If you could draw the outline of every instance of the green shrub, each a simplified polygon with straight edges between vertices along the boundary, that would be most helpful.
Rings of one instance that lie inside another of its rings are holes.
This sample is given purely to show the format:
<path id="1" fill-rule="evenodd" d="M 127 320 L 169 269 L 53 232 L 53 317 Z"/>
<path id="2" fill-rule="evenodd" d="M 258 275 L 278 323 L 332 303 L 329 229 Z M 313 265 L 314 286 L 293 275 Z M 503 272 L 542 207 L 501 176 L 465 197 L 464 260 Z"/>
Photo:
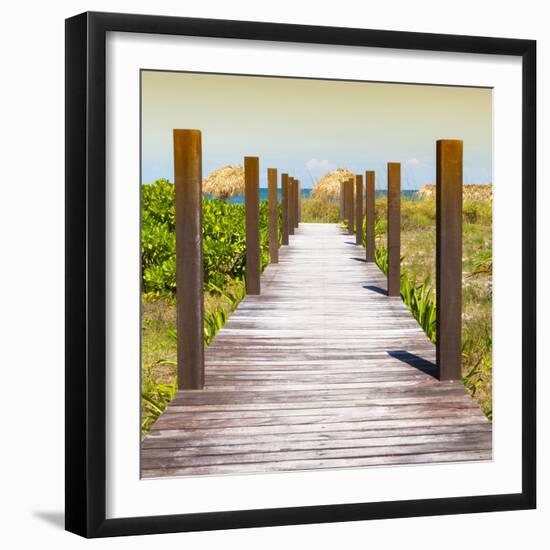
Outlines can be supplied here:
<path id="1" fill-rule="evenodd" d="M 151 295 L 159 295 L 174 294 L 176 287 L 176 274 L 175 253 L 176 245 L 175 226 L 174 185 L 164 179 L 155 181 L 152 185 L 142 185 L 142 288 L 145 293 Z M 245 209 L 244 204 L 228 204 L 220 200 L 204 198 L 203 203 L 203 221 L 202 226 L 203 248 L 204 282 L 206 290 L 224 289 L 229 279 L 244 278 L 246 266 Z M 268 213 L 267 202 L 263 201 L 260 206 L 261 267 L 262 271 L 269 262 L 267 221 Z"/>

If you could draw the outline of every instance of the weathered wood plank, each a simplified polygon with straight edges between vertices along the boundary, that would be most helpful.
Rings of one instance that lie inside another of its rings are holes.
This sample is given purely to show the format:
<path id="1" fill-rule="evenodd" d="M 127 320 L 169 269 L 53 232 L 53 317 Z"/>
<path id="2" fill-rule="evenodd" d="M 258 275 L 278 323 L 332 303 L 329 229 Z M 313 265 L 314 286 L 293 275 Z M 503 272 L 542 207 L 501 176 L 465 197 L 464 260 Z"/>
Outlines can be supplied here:
<path id="1" fill-rule="evenodd" d="M 296 424 L 292 425 L 287 423 L 275 425 L 251 426 L 231 426 L 200 428 L 191 429 L 186 427 L 176 428 L 166 428 L 160 429 L 156 427 L 151 430 L 161 437 L 188 439 L 204 436 L 246 435 L 251 436 L 256 435 L 279 434 L 359 430 L 366 432 L 387 429 L 398 429 L 412 427 L 451 426 L 478 425 L 482 419 L 479 415 L 450 415 L 444 419 L 427 417 L 419 418 L 402 418 L 363 420 L 354 421 L 350 419 L 333 418 L 334 422 L 321 422 Z"/>
<path id="2" fill-rule="evenodd" d="M 287 461 L 321 459 L 332 459 L 376 457 L 385 457 L 426 453 L 457 451 L 490 450 L 492 441 L 487 437 L 468 438 L 464 437 L 456 441 L 440 438 L 424 443 L 412 443 L 401 445 L 395 442 L 386 446 L 368 446 L 337 448 L 323 448 L 292 450 L 277 450 L 269 449 L 265 451 L 258 450 L 243 452 L 222 453 L 201 455 L 192 455 L 176 456 L 172 453 L 165 453 L 160 456 L 151 456 L 147 452 L 142 458 L 142 468 L 146 469 L 163 468 L 172 468 L 229 464 L 250 464 L 273 463 L 274 459 L 280 462 Z"/>
<path id="3" fill-rule="evenodd" d="M 233 464 L 183 467 L 173 468 L 145 469 L 141 472 L 143 477 L 148 478 L 213 474 L 257 473 L 336 468 L 355 468 L 371 466 L 439 463 L 490 460 L 492 456 L 491 450 L 473 450 L 471 451 L 457 451 L 414 454 L 406 454 L 390 456 L 380 456 L 308 460 L 293 460 L 247 464 Z"/>
<path id="4" fill-rule="evenodd" d="M 247 418 L 269 418 L 314 415 L 343 415 L 347 417 L 357 417 L 374 415 L 393 414 L 397 416 L 415 411 L 433 410 L 439 408 L 463 409 L 467 408 L 477 412 L 477 406 L 469 400 L 464 399 L 456 400 L 449 404 L 444 399 L 437 401 L 431 401 L 392 404 L 367 402 L 362 404 L 344 405 L 340 403 L 331 407 L 326 407 L 322 404 L 306 407 L 293 407 L 263 408 L 255 406 L 248 410 L 244 409 L 216 411 L 206 410 L 190 410 L 185 406 L 174 406 L 162 416 L 166 418 L 175 417 L 181 422 L 185 422 L 185 418 L 198 420 L 219 419 L 223 420 L 232 419 L 243 420 L 244 425 Z"/>
<path id="5" fill-rule="evenodd" d="M 477 420 L 483 419 L 478 409 L 467 408 L 437 407 L 433 405 L 429 407 L 413 407 L 409 410 L 402 408 L 369 408 L 364 411 L 356 411 L 340 414 L 336 414 L 331 411 L 312 415 L 263 416 L 235 418 L 204 419 L 195 417 L 187 418 L 177 414 L 163 415 L 157 420 L 155 430 L 162 430 L 178 429 L 182 424 L 188 430 L 245 428 L 270 427 L 290 428 L 295 426 L 338 423 L 361 423 L 367 429 L 370 422 L 384 421 L 390 417 L 393 421 L 422 420 L 430 421 L 432 414 L 445 414 L 447 419 L 454 418 L 464 419 L 471 417 Z"/>
<path id="6" fill-rule="evenodd" d="M 444 395 L 440 396 L 430 395 L 411 397 L 387 397 L 358 399 L 336 399 L 329 401 L 269 401 L 262 403 L 239 402 L 220 404 L 213 404 L 203 403 L 197 404 L 172 402 L 171 407 L 163 414 L 171 414 L 177 412 L 183 412 L 191 414 L 197 412 L 218 412 L 223 413 L 232 412 L 239 413 L 249 411 L 258 411 L 271 410 L 279 412 L 283 415 L 288 411 L 290 415 L 294 411 L 300 410 L 321 408 L 325 410 L 335 408 L 351 408 L 369 406 L 397 406 L 415 404 L 425 404 L 450 403 L 473 407 L 477 406 L 472 400 L 462 395 Z"/>
<path id="7" fill-rule="evenodd" d="M 283 388 L 277 388 L 272 390 L 256 391 L 252 390 L 235 392 L 230 391 L 213 389 L 206 392 L 178 392 L 172 402 L 173 404 L 184 403 L 192 404 L 197 403 L 214 403 L 219 404 L 236 402 L 243 403 L 271 402 L 272 403 L 298 401 L 324 402 L 330 400 L 339 400 L 343 399 L 356 400 L 390 397 L 438 395 L 443 396 L 455 395 L 466 396 L 464 388 L 459 386 L 443 388 L 436 384 L 427 385 L 422 384 L 417 386 L 405 385 L 394 385 L 380 388 L 372 384 L 370 388 L 332 388 L 328 390 L 307 390 L 290 392 Z"/>
<path id="8" fill-rule="evenodd" d="M 381 447 L 388 447 L 394 445 L 440 444 L 444 442 L 459 445 L 463 443 L 470 444 L 483 444 L 484 448 L 490 448 L 492 434 L 488 431 L 476 431 L 465 433 L 439 433 L 420 435 L 391 435 L 383 437 L 362 437 L 346 439 L 335 438 L 320 440 L 316 439 L 310 440 L 296 439 L 298 440 L 274 439 L 267 441 L 252 440 L 246 443 L 234 443 L 229 440 L 223 444 L 204 446 L 186 446 L 175 449 L 168 447 L 150 447 L 143 450 L 142 457 L 147 458 L 177 457 L 240 454 L 244 453 L 285 452 L 324 449 L 355 449 Z"/>
<path id="9" fill-rule="evenodd" d="M 398 437 L 402 438 L 418 436 L 430 436 L 445 437 L 458 434 L 485 432 L 492 433 L 491 426 L 485 420 L 484 422 L 460 425 L 412 426 L 365 431 L 360 429 L 352 430 L 305 432 L 270 434 L 241 435 L 237 434 L 221 436 L 217 434 L 188 438 L 168 437 L 153 432 L 142 444 L 142 449 L 169 449 L 199 447 L 209 447 L 217 445 L 245 445 L 259 443 L 270 443 L 282 445 L 288 443 L 294 445 L 298 442 L 333 442 L 338 445 L 340 441 L 364 439 L 393 438 Z"/>

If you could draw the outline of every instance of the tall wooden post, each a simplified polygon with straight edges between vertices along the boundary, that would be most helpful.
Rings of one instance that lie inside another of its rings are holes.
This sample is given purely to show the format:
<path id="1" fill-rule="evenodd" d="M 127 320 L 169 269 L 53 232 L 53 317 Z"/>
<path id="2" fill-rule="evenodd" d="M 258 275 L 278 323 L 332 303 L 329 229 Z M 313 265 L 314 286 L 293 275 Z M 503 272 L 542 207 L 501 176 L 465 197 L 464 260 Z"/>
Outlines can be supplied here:
<path id="1" fill-rule="evenodd" d="M 438 140 L 436 151 L 436 298 L 436 356 L 440 380 L 461 380 L 461 341 L 462 287 L 462 233 L 463 175 L 463 142 L 459 140 Z"/>
<path id="2" fill-rule="evenodd" d="M 355 213 L 356 233 L 356 245 L 362 245 L 363 229 L 363 175 L 355 175 L 355 201 L 356 209 Z"/>
<path id="3" fill-rule="evenodd" d="M 342 181 L 343 202 L 343 215 L 342 220 L 347 220 L 348 214 L 348 202 L 347 195 L 348 187 L 347 180 Z"/>
<path id="4" fill-rule="evenodd" d="M 268 178 L 268 227 L 269 245 L 270 263 L 278 263 L 278 217 L 279 219 L 278 208 L 277 179 L 277 169 L 273 168 L 268 168 L 267 172 Z"/>
<path id="5" fill-rule="evenodd" d="M 259 212 L 259 157 L 244 157 L 245 184 L 246 235 L 246 290 L 248 294 L 255 295 L 260 294 L 260 235 Z"/>
<path id="6" fill-rule="evenodd" d="M 366 233 L 365 237 L 366 243 L 366 262 L 375 262 L 375 171 L 366 171 L 365 184 L 366 190 L 365 218 L 366 216 Z"/>
<path id="7" fill-rule="evenodd" d="M 295 223 L 295 228 L 298 228 L 300 219 L 300 181 L 296 179 L 295 181 L 294 179 L 295 190 L 294 188 L 295 196 L 295 215 L 294 219 Z"/>
<path id="8" fill-rule="evenodd" d="M 340 209 L 339 210 L 339 218 L 341 222 L 345 217 L 344 210 L 345 212 L 345 185 L 343 181 L 340 181 L 339 205 Z"/>
<path id="9" fill-rule="evenodd" d="M 282 185 L 282 245 L 288 245 L 289 243 L 289 179 L 288 174 L 283 173 L 281 187 Z"/>
<path id="10" fill-rule="evenodd" d="M 387 214 L 388 218 L 387 223 L 388 272 L 387 277 L 387 286 L 388 296 L 400 296 L 400 190 L 401 184 L 400 167 L 400 163 L 388 163 L 387 167 L 388 173 Z"/>
<path id="11" fill-rule="evenodd" d="M 301 184 L 299 179 L 297 182 L 297 226 L 298 228 L 300 221 L 301 223 Z"/>
<path id="12" fill-rule="evenodd" d="M 203 282 L 202 219 L 202 157 L 201 134 L 200 130 L 191 130 L 175 129 L 173 133 L 174 156 L 176 254 L 177 348 L 177 375 L 179 389 L 198 390 L 204 388 L 204 315 Z"/>
<path id="13" fill-rule="evenodd" d="M 346 218 L 348 222 L 348 234 L 354 234 L 354 188 L 353 178 L 349 178 L 346 183 L 347 187 L 346 194 L 346 201 L 347 205 L 346 210 Z"/>
<path id="14" fill-rule="evenodd" d="M 288 195 L 289 199 L 288 204 L 289 208 L 288 209 L 289 216 L 288 217 L 288 222 L 289 220 L 288 227 L 289 235 L 294 235 L 295 221 L 295 213 L 296 209 L 295 204 L 294 179 L 293 177 L 289 176 L 288 181 Z"/>

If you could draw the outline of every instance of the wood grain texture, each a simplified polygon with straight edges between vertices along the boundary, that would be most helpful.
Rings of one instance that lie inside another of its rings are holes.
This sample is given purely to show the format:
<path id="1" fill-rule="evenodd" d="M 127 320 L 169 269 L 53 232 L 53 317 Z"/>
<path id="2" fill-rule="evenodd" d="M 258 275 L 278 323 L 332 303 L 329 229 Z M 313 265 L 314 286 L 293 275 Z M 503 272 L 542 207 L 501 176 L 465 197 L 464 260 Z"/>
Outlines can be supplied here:
<path id="1" fill-rule="evenodd" d="M 204 385 L 204 319 L 203 280 L 202 218 L 202 139 L 200 130 L 175 129 L 173 133 L 174 147 L 176 252 L 177 320 L 178 333 L 185 336 L 178 340 L 177 352 L 178 364 L 177 376 L 179 387 L 183 389 L 202 389 Z"/>
<path id="2" fill-rule="evenodd" d="M 289 175 L 288 180 L 288 229 L 289 235 L 294 235 L 296 222 L 295 223 L 296 208 L 295 179 Z"/>
<path id="3" fill-rule="evenodd" d="M 300 180 L 297 180 L 296 183 L 296 227 L 298 227 L 300 222 L 301 222 L 301 184 Z"/>
<path id="4" fill-rule="evenodd" d="M 400 235 L 401 229 L 400 216 L 401 172 L 401 167 L 400 163 L 387 163 L 387 184 L 388 188 L 387 195 L 387 240 L 388 262 L 387 285 L 388 296 L 393 297 L 400 297 L 400 270 L 401 258 Z"/>
<path id="5" fill-rule="evenodd" d="M 436 294 L 438 298 L 436 305 L 436 326 L 437 342 L 436 355 L 440 369 L 439 377 L 443 380 L 461 379 L 462 344 L 461 333 L 462 303 L 462 219 L 463 197 L 463 142 L 459 140 L 438 140 L 436 148 Z"/>
<path id="6" fill-rule="evenodd" d="M 375 262 L 375 171 L 366 171 L 365 176 L 365 219 L 366 261 L 369 262 Z"/>
<path id="7" fill-rule="evenodd" d="M 289 193 L 288 174 L 283 173 L 281 177 L 282 199 L 282 245 L 289 245 Z"/>
<path id="8" fill-rule="evenodd" d="M 344 182 L 340 181 L 339 202 L 339 219 L 341 222 L 344 218 L 345 195 L 344 190 L 345 190 L 345 186 Z"/>
<path id="9" fill-rule="evenodd" d="M 363 207 L 363 179 L 362 175 L 355 175 L 355 205 L 356 213 L 355 211 L 356 239 L 356 245 L 362 245 L 363 237 L 363 216 L 364 212 Z"/>
<path id="10" fill-rule="evenodd" d="M 246 290 L 248 294 L 255 295 L 259 295 L 261 286 L 260 279 L 260 233 L 259 210 L 259 157 L 244 157 L 245 186 L 246 235 Z"/>
<path id="11" fill-rule="evenodd" d="M 268 168 L 267 174 L 268 176 L 268 225 L 269 245 L 270 263 L 278 263 L 278 254 L 279 242 L 278 237 L 279 215 L 278 202 L 277 179 L 277 168 Z"/>
<path id="12" fill-rule="evenodd" d="M 301 223 L 289 245 L 279 250 L 279 264 L 269 264 L 262 276 L 262 296 L 247 295 L 205 352 L 206 378 L 204 391 L 179 391 L 142 444 L 142 476 L 146 478 L 252 473 L 483 460 L 492 459 L 492 427 L 459 381 L 438 381 L 434 347 L 400 299 L 385 296 L 385 278 L 374 263 L 365 263 L 364 249 L 344 230 L 333 225 Z"/>
<path id="13" fill-rule="evenodd" d="M 354 232 L 355 203 L 354 192 L 354 178 L 350 178 L 345 182 L 346 188 L 346 219 L 348 222 L 348 234 L 352 235 Z"/>

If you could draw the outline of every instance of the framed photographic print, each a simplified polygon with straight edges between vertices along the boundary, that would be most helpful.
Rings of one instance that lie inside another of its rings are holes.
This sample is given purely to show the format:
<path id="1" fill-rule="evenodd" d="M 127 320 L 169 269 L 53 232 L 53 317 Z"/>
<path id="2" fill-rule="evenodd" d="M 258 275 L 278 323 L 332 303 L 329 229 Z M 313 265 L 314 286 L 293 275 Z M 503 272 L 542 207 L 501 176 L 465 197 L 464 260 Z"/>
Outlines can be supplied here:
<path id="1" fill-rule="evenodd" d="M 66 322 L 66 529 L 83 536 L 96 537 L 535 508 L 535 150 L 535 42 L 528 40 L 87 12 L 66 20 Z"/>

